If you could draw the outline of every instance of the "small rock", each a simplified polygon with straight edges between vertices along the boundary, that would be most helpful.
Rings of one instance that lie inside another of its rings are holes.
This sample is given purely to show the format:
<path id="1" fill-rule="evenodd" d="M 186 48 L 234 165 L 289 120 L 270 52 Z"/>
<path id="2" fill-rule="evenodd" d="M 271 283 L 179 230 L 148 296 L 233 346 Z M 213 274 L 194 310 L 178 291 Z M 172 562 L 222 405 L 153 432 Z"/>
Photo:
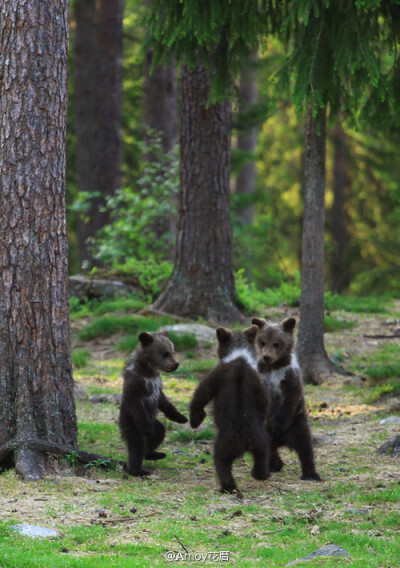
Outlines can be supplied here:
<path id="1" fill-rule="evenodd" d="M 10 528 L 14 531 L 26 536 L 33 538 L 45 538 L 56 537 L 60 536 L 58 531 L 56 530 L 34 525 L 22 524 L 18 524 L 16 525 L 12 525 Z"/>
<path id="2" fill-rule="evenodd" d="M 349 472 L 350 470 L 350 468 L 348 467 L 335 467 L 333 468 L 335 471 L 344 472 Z"/>
<path id="3" fill-rule="evenodd" d="M 313 536 L 314 536 L 320 533 L 320 527 L 317 525 L 316 525 L 312 527 L 311 531 L 310 531 Z"/>
<path id="4" fill-rule="evenodd" d="M 332 544 L 329 544 L 315 551 L 304 557 L 291 562 L 285 566 L 290 566 L 302 562 L 307 562 L 312 560 L 317 557 L 321 556 L 340 557 L 349 557 L 350 555 L 345 549 L 340 546 Z"/>
<path id="5" fill-rule="evenodd" d="M 86 299 L 86 298 L 91 299 L 97 298 L 102 299 L 107 298 L 122 297 L 131 294 L 136 290 L 133 286 L 127 285 L 119 281 L 114 281 L 102 279 L 96 280 L 80 275 L 69 276 L 69 286 L 70 296 L 76 297 L 82 301 Z"/>
<path id="6" fill-rule="evenodd" d="M 382 419 L 379 423 L 380 425 L 389 424 L 400 424 L 400 417 L 398 416 L 389 416 L 389 417 Z"/>
<path id="7" fill-rule="evenodd" d="M 400 456 L 400 435 L 397 435 L 396 437 L 388 441 L 383 444 L 377 449 L 377 453 L 390 455 L 395 458 Z"/>
<path id="8" fill-rule="evenodd" d="M 90 402 L 94 404 L 100 404 L 109 403 L 119 405 L 121 402 L 122 395 L 120 394 L 102 394 L 100 395 L 94 395 L 90 397 Z"/>
<path id="9" fill-rule="evenodd" d="M 361 516 L 365 516 L 371 513 L 372 507 L 358 507 L 360 508 L 354 507 L 356 508 L 348 508 L 343 511 L 346 513 Z"/>

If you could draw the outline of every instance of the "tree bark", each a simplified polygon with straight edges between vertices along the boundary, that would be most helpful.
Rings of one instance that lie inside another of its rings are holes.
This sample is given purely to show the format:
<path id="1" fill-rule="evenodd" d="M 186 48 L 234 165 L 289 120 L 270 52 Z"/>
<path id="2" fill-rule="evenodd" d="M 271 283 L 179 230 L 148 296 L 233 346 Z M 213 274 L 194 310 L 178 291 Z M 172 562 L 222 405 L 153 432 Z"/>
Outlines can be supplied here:
<path id="1" fill-rule="evenodd" d="M 0 332 L 0 447 L 12 439 L 22 441 L 33 438 L 73 448 L 77 445 L 77 430 L 70 351 L 67 263 L 68 251 L 65 210 L 65 156 L 69 4 L 67 0 L 10 0 L 1 4 L 0 33 L 0 67 L 2 74 L 0 102 Z M 44 474 L 47 464 L 44 456 L 27 447 L 13 451 L 13 461 L 18 472 L 26 479 L 38 479 Z"/>
<path id="2" fill-rule="evenodd" d="M 251 66 L 251 61 L 250 64 L 242 67 L 240 77 L 239 96 L 241 103 L 239 108 L 239 112 L 244 112 L 248 111 L 257 103 L 258 97 L 258 78 L 257 70 Z M 236 183 L 236 193 L 251 197 L 255 190 L 256 168 L 254 159 L 249 159 L 240 170 L 237 176 Z M 237 144 L 237 149 L 247 153 L 254 153 L 256 148 L 257 136 L 257 127 L 252 125 L 239 129 Z M 254 204 L 247 204 L 239 213 L 239 217 L 244 225 L 252 225 L 254 218 Z"/>
<path id="3" fill-rule="evenodd" d="M 122 49 L 124 0 L 75 0 L 75 16 L 76 24 L 74 54 L 74 80 L 77 147 L 76 162 L 78 190 L 90 194 L 99 193 L 90 199 L 91 205 L 86 214 L 86 220 L 79 223 L 79 243 L 81 264 L 95 265 L 89 246 L 89 239 L 95 237 L 100 229 L 109 222 L 109 213 L 103 210 L 107 197 L 112 195 L 121 185 L 121 116 L 122 94 Z"/>
<path id="4" fill-rule="evenodd" d="M 318 384 L 323 382 L 324 376 L 331 371 L 334 367 L 327 355 L 324 345 L 324 241 L 326 173 L 325 168 L 326 146 L 326 109 L 320 109 L 315 117 L 308 111 L 307 117 L 305 171 L 305 189 L 302 240 L 300 318 L 297 351 L 304 382 Z"/>
<path id="5" fill-rule="evenodd" d="M 334 150 L 333 165 L 333 194 L 334 198 L 331 213 L 331 233 L 333 244 L 333 250 L 331 262 L 331 290 L 337 293 L 341 293 L 349 286 L 349 271 L 345 264 L 345 259 L 348 240 L 347 225 L 346 227 L 345 195 L 347 183 L 347 157 L 346 134 L 340 123 L 335 126 L 333 133 Z"/>
<path id="6" fill-rule="evenodd" d="M 230 218 L 230 195 L 229 182 L 230 160 L 230 129 L 231 105 L 229 101 L 207 106 L 210 90 L 209 72 L 201 65 L 190 71 L 185 65 L 182 71 L 180 130 L 180 181 L 178 230 L 173 274 L 166 288 L 153 307 L 166 312 L 193 318 L 203 317 L 215 322 L 230 322 L 243 318 L 236 304 L 236 299 L 232 259 L 232 234 Z"/>

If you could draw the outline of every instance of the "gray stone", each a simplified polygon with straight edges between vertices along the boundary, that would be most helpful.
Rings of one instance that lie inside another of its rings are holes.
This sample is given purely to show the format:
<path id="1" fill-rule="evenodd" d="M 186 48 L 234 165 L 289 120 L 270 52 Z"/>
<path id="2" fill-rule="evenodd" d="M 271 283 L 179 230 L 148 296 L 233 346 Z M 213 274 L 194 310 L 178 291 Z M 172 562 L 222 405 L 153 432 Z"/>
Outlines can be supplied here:
<path id="1" fill-rule="evenodd" d="M 94 395 L 90 397 L 90 402 L 94 404 L 98 404 L 109 403 L 117 405 L 121 403 L 122 394 L 102 394 L 100 395 Z"/>
<path id="2" fill-rule="evenodd" d="M 344 511 L 345 513 L 360 516 L 366 516 L 370 514 L 372 510 L 372 507 L 355 507 L 353 508 L 346 508 Z"/>
<path id="3" fill-rule="evenodd" d="M 181 335 L 190 334 L 195 336 L 197 340 L 200 344 L 205 344 L 216 343 L 216 334 L 215 329 L 208 326 L 201 324 L 177 324 L 173 325 L 169 325 L 161 327 L 160 330 L 166 330 L 174 332 L 176 334 Z"/>
<path id="4" fill-rule="evenodd" d="M 345 549 L 338 545 L 330 544 L 315 551 L 304 557 L 291 562 L 285 566 L 291 566 L 297 564 L 301 562 L 308 562 L 312 560 L 317 557 L 323 556 L 338 557 L 349 557 L 350 555 Z"/>
<path id="5" fill-rule="evenodd" d="M 385 454 L 390 455 L 395 458 L 400 457 L 400 435 L 397 435 L 396 437 L 386 442 L 379 447 L 376 451 L 380 454 Z"/>
<path id="6" fill-rule="evenodd" d="M 39 526 L 24 524 L 18 524 L 16 525 L 12 525 L 10 528 L 14 531 L 26 536 L 33 538 L 45 538 L 56 537 L 61 536 L 57 530 Z"/>
<path id="7" fill-rule="evenodd" d="M 132 294 L 135 290 L 135 288 L 122 282 L 103 279 L 91 279 L 81 275 L 69 276 L 69 290 L 70 296 L 75 296 L 81 300 L 98 298 L 96 299 L 120 297 Z"/>
<path id="8" fill-rule="evenodd" d="M 391 424 L 400 424 L 400 417 L 398 416 L 389 416 L 389 417 L 382 419 L 379 423 L 380 425 Z"/>

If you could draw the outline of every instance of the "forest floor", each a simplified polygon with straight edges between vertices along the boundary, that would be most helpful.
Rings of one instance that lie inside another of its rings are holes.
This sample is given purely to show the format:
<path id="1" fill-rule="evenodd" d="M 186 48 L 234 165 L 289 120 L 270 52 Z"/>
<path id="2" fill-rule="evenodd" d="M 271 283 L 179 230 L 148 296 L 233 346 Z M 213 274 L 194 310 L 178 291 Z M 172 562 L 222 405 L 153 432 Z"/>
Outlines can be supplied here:
<path id="1" fill-rule="evenodd" d="M 299 464 L 295 454 L 283 449 L 284 469 L 263 483 L 250 477 L 251 457 L 246 455 L 234 465 L 234 475 L 244 497 L 219 494 L 212 461 L 214 427 L 209 416 L 198 431 L 164 420 L 168 432 L 162 448 L 168 454 L 165 460 L 147 463 L 153 474 L 145 479 L 130 478 L 121 471 L 104 470 L 99 462 L 83 468 L 74 462 L 73 456 L 60 463 L 54 460 L 54 474 L 39 482 L 23 483 L 11 469 L 0 476 L 0 567 L 107 566 L 156 566 L 231 563 L 237 566 L 283 566 L 327 544 L 341 545 L 351 555 L 343 558 L 315 558 L 310 565 L 398 568 L 400 556 L 400 490 L 399 459 L 375 453 L 382 443 L 399 434 L 400 424 L 379 424 L 384 417 L 400 415 L 400 337 L 388 338 L 366 337 L 395 335 L 400 317 L 400 301 L 394 301 L 381 313 L 334 312 L 335 320 L 353 326 L 324 334 L 328 355 L 354 374 L 330 376 L 321 386 L 305 386 L 306 400 L 315 441 L 316 463 L 323 482 L 301 481 Z M 126 354 L 116 349 L 120 334 L 83 341 L 78 334 L 96 318 L 91 316 L 73 320 L 74 350 L 86 351 L 87 359 L 79 364 L 74 373 L 81 395 L 77 402 L 80 449 L 120 459 L 127 459 L 117 428 L 118 405 L 112 402 L 94 403 L 92 396 L 121 393 L 121 375 Z M 182 412 L 187 414 L 190 397 L 199 379 L 216 363 L 216 344 L 186 349 L 177 354 L 182 363 L 177 373 L 164 377 L 164 391 Z M 17 523 L 35 524 L 59 530 L 59 536 L 51 539 L 32 539 L 12 533 L 10 526 Z M 289 314 L 298 315 L 294 308 L 278 308 L 269 311 L 270 318 L 278 321 Z M 371 378 L 370 369 L 379 365 L 389 367 L 386 378 Z"/>

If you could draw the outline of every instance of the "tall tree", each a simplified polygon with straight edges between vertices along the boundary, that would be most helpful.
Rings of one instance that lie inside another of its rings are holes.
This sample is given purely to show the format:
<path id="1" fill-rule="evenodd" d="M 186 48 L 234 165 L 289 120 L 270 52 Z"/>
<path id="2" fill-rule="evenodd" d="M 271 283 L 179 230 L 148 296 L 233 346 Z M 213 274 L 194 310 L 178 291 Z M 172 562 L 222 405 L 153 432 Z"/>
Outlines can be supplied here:
<path id="1" fill-rule="evenodd" d="M 47 468 L 46 458 L 34 450 L 31 442 L 41 441 L 75 449 L 77 442 L 77 429 L 73 390 L 70 344 L 67 268 L 67 246 L 65 211 L 65 153 L 69 0 L 27 0 L 22 3 L 18 0 L 10 0 L 1 4 L 0 37 L 0 66 L 2 70 L 0 101 L 0 144 L 2 157 L 0 166 L 0 455 L 5 445 L 13 449 L 11 453 L 16 469 L 25 479 L 38 479 Z"/>
<path id="2" fill-rule="evenodd" d="M 230 200 L 229 173 L 231 104 L 229 100 L 208 106 L 210 94 L 210 73 L 202 66 L 198 65 L 192 70 L 184 66 L 182 72 L 180 126 L 180 178 L 178 230 L 173 274 L 166 288 L 154 306 L 167 312 L 189 317 L 204 317 L 215 322 L 239 320 L 242 316 L 236 305 L 236 300 L 232 260 L 232 238 L 230 218 Z"/>
<path id="3" fill-rule="evenodd" d="M 80 223 L 79 233 L 81 262 L 92 263 L 92 256 L 88 247 L 89 241 L 109 220 L 109 212 L 104 209 L 106 198 L 114 193 L 121 185 L 121 128 L 123 27 L 122 27 L 124 0 L 75 0 L 75 17 L 76 23 L 74 51 L 75 55 L 74 66 L 75 109 L 77 142 L 76 147 L 76 161 L 78 189 L 88 197 L 90 206 L 85 213 L 85 220 Z"/>
<path id="4" fill-rule="evenodd" d="M 239 212 L 239 217 L 244 224 L 251 225 L 254 218 L 254 205 L 250 201 L 251 197 L 255 190 L 255 186 L 256 172 L 254 154 L 256 148 L 257 136 L 257 126 L 249 118 L 249 113 L 254 107 L 258 100 L 258 76 L 255 64 L 256 58 L 252 57 L 250 64 L 242 66 L 240 74 L 239 91 L 239 102 L 240 100 L 239 113 L 243 116 L 238 128 L 237 149 L 245 154 L 245 161 L 238 173 L 236 180 L 236 193 L 245 196 L 247 202 Z"/>
<path id="5" fill-rule="evenodd" d="M 333 181 L 332 185 L 333 195 L 333 202 L 330 213 L 330 230 L 333 247 L 331 260 L 330 281 L 330 288 L 332 292 L 341 293 L 348 288 L 350 279 L 349 269 L 346 265 L 346 256 L 348 240 L 348 233 L 346 219 L 346 191 L 348 180 L 347 156 L 348 150 L 346 142 L 346 133 L 341 122 L 340 118 L 333 130 L 332 135 L 334 147 L 333 158 Z"/>

